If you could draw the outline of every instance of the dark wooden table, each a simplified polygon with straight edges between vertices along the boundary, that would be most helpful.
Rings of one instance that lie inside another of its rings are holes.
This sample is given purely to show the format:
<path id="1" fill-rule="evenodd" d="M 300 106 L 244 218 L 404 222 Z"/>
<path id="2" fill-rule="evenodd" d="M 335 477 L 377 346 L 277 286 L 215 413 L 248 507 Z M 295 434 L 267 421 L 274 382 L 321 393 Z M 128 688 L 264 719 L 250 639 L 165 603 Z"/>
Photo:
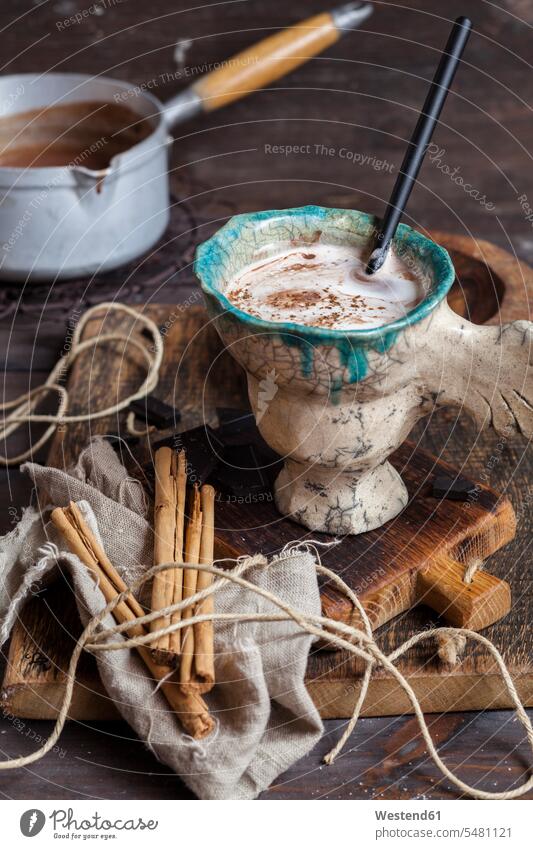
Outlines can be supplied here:
<path id="1" fill-rule="evenodd" d="M 181 127 L 173 150 L 173 224 L 155 256 L 102 278 L 42 286 L 3 285 L 0 294 L 0 324 L 6 399 L 41 382 L 63 347 L 73 312 L 111 296 L 132 302 L 197 302 L 197 291 L 190 265 L 194 247 L 236 211 L 317 203 L 332 206 L 351 206 L 379 213 L 388 194 L 451 20 L 466 11 L 464 1 L 410 0 L 402 4 L 376 3 L 375 15 L 363 27 L 283 81 L 218 113 Z M 523 0 L 507 0 L 503 8 L 473 0 L 466 5 L 476 28 L 435 138 L 440 150 L 425 164 L 405 218 L 414 226 L 446 230 L 491 240 L 533 263 L 533 224 L 524 213 L 524 201 L 533 204 L 530 151 L 532 147 L 530 45 L 531 5 Z M 277 28 L 322 10 L 321 3 L 295 0 L 289 10 L 278 0 L 222 3 L 187 12 L 183 1 L 109 2 L 65 28 L 64 19 L 93 4 L 65 0 L 36 4 L 28 0 L 4 0 L 0 9 L 5 73 L 58 70 L 114 75 L 137 83 L 150 82 L 151 90 L 163 100 L 210 66 Z M 320 763 L 340 723 L 330 722 L 321 744 L 265 794 L 265 798 L 452 798 L 456 793 L 432 766 L 412 716 L 362 720 L 345 754 L 329 769 Z M 61 738 L 60 749 L 30 768 L 0 776 L 0 794 L 7 798 L 172 798 L 188 796 L 179 779 L 156 762 L 124 724 L 89 725 L 70 723 Z M 430 716 L 431 727 L 450 765 L 469 781 L 495 791 L 520 782 L 527 765 L 527 748 L 511 712 Z M 527 555 L 531 540 L 530 460 L 521 442 L 507 441 L 490 474 L 490 484 L 509 493 L 522 518 L 517 540 L 491 561 L 491 570 L 503 577 L 512 558 Z M 417 434 L 424 446 L 476 474 L 485 469 L 498 441 L 489 434 L 478 435 L 468 423 L 442 413 Z M 0 748 L 4 757 L 29 752 L 50 731 L 51 723 L 1 718 Z M 30 496 L 29 484 L 17 471 L 1 472 L 1 531 L 10 530 Z M 193 40 L 179 66 L 174 61 L 174 44 L 181 39 Z M 286 155 L 269 152 L 274 145 L 297 145 L 305 152 Z M 7 447 L 22 447 L 25 434 Z M 524 295 L 524 318 L 531 313 Z"/>

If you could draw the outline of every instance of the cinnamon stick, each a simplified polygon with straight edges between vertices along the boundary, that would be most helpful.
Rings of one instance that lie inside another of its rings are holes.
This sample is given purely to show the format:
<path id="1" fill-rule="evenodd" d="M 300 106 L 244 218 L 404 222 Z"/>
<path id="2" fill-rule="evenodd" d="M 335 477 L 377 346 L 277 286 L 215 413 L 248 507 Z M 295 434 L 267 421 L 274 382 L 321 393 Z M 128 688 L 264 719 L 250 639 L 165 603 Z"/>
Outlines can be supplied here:
<path id="1" fill-rule="evenodd" d="M 76 505 L 71 502 L 68 508 L 56 508 L 52 513 L 52 521 L 65 538 L 71 550 L 91 572 L 95 577 L 107 603 L 111 602 L 118 594 L 117 588 L 121 586 L 127 588 L 84 520 Z M 206 736 L 214 729 L 214 722 L 203 699 L 195 692 L 183 692 L 176 681 L 169 679 L 162 683 L 160 688 L 172 708 L 180 720 L 186 732 L 197 740 Z M 131 593 L 113 609 L 113 616 L 120 623 L 130 621 L 145 613 Z M 154 679 L 160 681 L 172 671 L 170 667 L 155 662 L 149 649 L 145 646 L 136 646 L 137 650 Z M 145 635 L 147 630 L 141 625 L 136 624 L 128 628 L 126 634 L 131 637 Z"/>
<path id="2" fill-rule="evenodd" d="M 196 686 L 197 692 L 207 692 L 213 687 L 215 679 L 214 666 L 214 634 L 213 621 L 205 621 L 194 624 L 194 682 Z M 201 489 L 202 528 L 199 563 L 212 565 L 214 556 L 214 515 L 215 491 L 212 486 L 204 485 Z M 207 572 L 199 571 L 196 586 L 197 592 L 208 588 L 212 584 L 213 576 Z M 212 594 L 202 601 L 198 603 L 195 614 L 212 613 L 214 609 L 214 600 Z"/>
<path id="3" fill-rule="evenodd" d="M 186 493 L 187 478 L 185 453 L 183 450 L 173 457 L 173 467 L 176 507 L 174 553 L 174 561 L 179 564 L 183 563 L 183 552 L 185 521 Z M 182 601 L 183 587 L 183 569 L 175 568 L 173 572 L 173 603 L 176 604 Z M 181 633 L 178 629 L 170 634 L 169 646 L 170 651 L 178 655 L 181 649 Z M 171 623 L 175 624 L 181 620 L 181 611 L 176 611 L 171 616 Z"/>
<path id="4" fill-rule="evenodd" d="M 186 531 L 185 548 L 185 562 L 198 564 L 199 560 L 202 525 L 201 501 L 198 486 L 194 486 L 191 515 Z M 183 692 L 189 692 L 193 670 L 194 646 L 194 633 L 193 626 L 183 629 L 180 669 L 180 682 Z M 186 568 L 183 575 L 183 600 L 195 594 L 198 574 L 197 570 Z M 191 618 L 194 614 L 193 606 L 183 609 L 182 619 Z"/>
<path id="5" fill-rule="evenodd" d="M 155 490 L 154 513 L 154 566 L 174 561 L 176 520 L 176 495 L 174 478 L 172 474 L 173 452 L 171 448 L 164 446 L 155 453 Z M 154 576 L 152 592 L 152 610 L 159 610 L 173 603 L 174 591 L 174 581 L 173 570 L 167 569 Z M 158 638 L 151 649 L 154 660 L 158 663 L 175 663 L 177 659 L 170 651 L 170 635 L 166 634 Z M 169 616 L 162 616 L 151 623 L 150 631 L 156 631 L 170 625 Z"/>

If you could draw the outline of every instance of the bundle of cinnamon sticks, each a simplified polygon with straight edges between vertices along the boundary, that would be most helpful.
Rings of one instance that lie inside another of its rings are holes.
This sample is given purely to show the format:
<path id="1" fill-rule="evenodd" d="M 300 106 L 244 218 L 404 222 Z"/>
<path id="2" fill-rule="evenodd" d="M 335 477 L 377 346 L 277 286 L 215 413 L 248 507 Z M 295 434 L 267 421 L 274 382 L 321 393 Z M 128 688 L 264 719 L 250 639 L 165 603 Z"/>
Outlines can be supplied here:
<path id="1" fill-rule="evenodd" d="M 185 451 L 177 453 L 163 446 L 155 454 L 154 552 L 154 566 L 173 561 L 177 566 L 160 572 L 154 576 L 152 596 L 152 610 L 159 610 L 182 601 L 209 587 L 213 578 L 210 574 L 190 568 L 183 568 L 183 564 L 211 564 L 213 560 L 214 538 L 214 488 L 208 485 L 193 486 L 187 511 L 187 470 Z M 155 661 L 179 668 L 179 681 L 183 692 L 207 693 L 214 685 L 213 622 L 208 621 L 159 637 L 153 644 L 152 651 Z M 170 616 L 163 616 L 152 622 L 152 630 L 156 631 L 178 621 L 180 616 L 185 620 L 201 613 L 212 613 L 214 597 L 210 596 L 200 602 Z"/>
<path id="2" fill-rule="evenodd" d="M 210 629 L 202 629 L 196 645 L 209 647 L 200 654 L 208 660 L 207 667 L 187 661 L 185 669 L 189 670 L 185 677 L 171 665 L 159 663 L 153 656 L 153 650 L 143 645 L 136 646 L 137 650 L 155 681 L 161 682 L 160 689 L 182 724 L 186 732 L 196 739 L 207 737 L 214 728 L 214 721 L 199 692 L 205 692 L 214 685 L 212 635 L 212 624 Z M 93 575 L 107 603 L 113 601 L 119 593 L 125 592 L 128 588 L 112 564 L 103 548 L 85 521 L 77 505 L 71 501 L 68 507 L 57 507 L 52 513 L 52 522 L 64 537 L 70 549 L 81 561 Z M 117 622 L 129 622 L 144 615 L 144 609 L 130 592 L 113 610 L 113 615 Z M 135 624 L 126 630 L 127 637 L 144 636 L 148 631 L 141 625 Z M 212 557 L 212 543 L 209 549 L 210 532 L 206 533 L 204 546 L 202 550 L 200 531 L 200 556 Z M 207 516 L 211 515 L 210 510 L 215 496 L 208 492 L 204 497 Z M 187 651 L 194 661 L 197 656 L 192 649 L 194 642 L 194 633 L 191 643 L 186 642 Z M 205 669 L 206 675 L 202 685 L 196 678 L 198 668 Z M 198 516 L 196 523 L 187 535 L 197 535 Z M 195 587 L 199 588 L 203 582 L 195 581 Z M 187 594 L 191 594 L 187 581 Z"/>

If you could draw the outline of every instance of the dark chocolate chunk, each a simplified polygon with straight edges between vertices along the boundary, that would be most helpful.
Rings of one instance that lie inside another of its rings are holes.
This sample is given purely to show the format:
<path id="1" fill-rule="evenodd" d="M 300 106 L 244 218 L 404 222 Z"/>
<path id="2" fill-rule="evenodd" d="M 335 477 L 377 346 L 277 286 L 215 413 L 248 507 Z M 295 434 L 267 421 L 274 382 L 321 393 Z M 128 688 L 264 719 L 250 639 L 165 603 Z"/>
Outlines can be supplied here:
<path id="1" fill-rule="evenodd" d="M 254 414 L 249 410 L 235 408 L 217 407 L 217 413 L 219 421 L 219 426 L 216 432 L 223 438 L 228 435 L 233 435 L 242 433 L 256 427 Z"/>
<path id="2" fill-rule="evenodd" d="M 112 433 L 107 433 L 103 435 L 103 438 L 111 444 L 116 450 L 124 443 L 129 446 L 133 446 L 139 444 L 139 437 L 128 433 L 125 430 L 124 434 Z"/>
<path id="3" fill-rule="evenodd" d="M 217 411 L 220 424 L 216 431 L 219 437 L 226 446 L 245 445 L 252 444 L 259 435 L 253 414 L 249 411 L 229 408 L 217 408 Z"/>
<path id="4" fill-rule="evenodd" d="M 231 408 L 217 408 L 220 425 L 215 432 L 226 447 L 248 446 L 253 445 L 264 464 L 276 463 L 278 456 L 267 444 L 262 437 L 256 424 L 254 415 L 250 411 Z"/>
<path id="5" fill-rule="evenodd" d="M 165 444 L 172 447 L 177 451 L 184 449 L 186 453 L 188 481 L 192 484 L 197 483 L 202 484 L 207 480 L 218 463 L 223 451 L 224 446 L 214 430 L 208 425 L 201 425 L 190 430 L 175 434 L 171 437 L 154 443 L 152 447 L 154 451 Z"/>
<path id="6" fill-rule="evenodd" d="M 213 473 L 212 478 L 214 485 L 225 492 L 240 498 L 271 492 L 271 483 L 269 469 L 265 468 L 261 459 L 253 445 L 226 447 L 222 457 Z"/>
<path id="7" fill-rule="evenodd" d="M 445 475 L 440 475 L 434 479 L 432 486 L 432 495 L 437 498 L 445 498 L 450 500 L 467 502 L 476 489 L 475 484 L 470 480 L 460 477 L 456 477 Z"/>
<path id="8" fill-rule="evenodd" d="M 153 452 L 165 444 L 177 451 L 184 449 L 186 453 L 188 478 L 190 483 L 203 483 L 209 480 L 216 488 L 239 498 L 261 493 L 270 493 L 273 482 L 282 467 L 278 455 L 269 448 L 260 435 L 252 415 L 246 411 L 222 408 L 219 412 L 220 427 L 215 430 L 207 424 L 164 438 L 152 444 Z"/>
<path id="9" fill-rule="evenodd" d="M 131 402 L 129 409 L 135 413 L 136 417 L 155 427 L 160 430 L 167 429 L 173 427 L 180 421 L 181 415 L 179 411 L 152 395 L 145 398 Z"/>

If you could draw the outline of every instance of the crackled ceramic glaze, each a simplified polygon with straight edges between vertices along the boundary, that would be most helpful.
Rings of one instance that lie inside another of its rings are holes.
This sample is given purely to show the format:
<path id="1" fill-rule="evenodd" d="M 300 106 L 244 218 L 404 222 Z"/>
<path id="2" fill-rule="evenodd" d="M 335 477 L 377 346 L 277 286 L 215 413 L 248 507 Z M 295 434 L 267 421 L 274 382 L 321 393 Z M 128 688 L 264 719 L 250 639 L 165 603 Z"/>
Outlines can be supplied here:
<path id="1" fill-rule="evenodd" d="M 417 421 L 440 405 L 452 404 L 465 407 L 481 425 L 492 424 L 500 433 L 518 429 L 528 436 L 533 435 L 532 324 L 525 321 L 495 327 L 478 327 L 454 314 L 445 300 L 455 274 L 447 251 L 409 227 L 400 225 L 393 245 L 400 256 L 422 272 L 427 295 L 407 316 L 381 327 L 345 331 L 266 321 L 239 310 L 224 297 L 229 281 L 254 259 L 258 249 L 281 244 L 310 245 L 318 240 L 335 244 L 369 245 L 374 229 L 374 218 L 359 212 L 310 206 L 297 209 L 267 211 L 236 216 L 198 249 L 195 270 L 200 279 L 209 311 L 228 350 L 247 371 L 250 400 L 263 438 L 284 458 L 284 467 L 275 484 L 277 508 L 312 530 L 336 534 L 358 533 L 375 528 L 398 515 L 409 499 L 401 477 L 386 458 L 403 442 Z"/>

